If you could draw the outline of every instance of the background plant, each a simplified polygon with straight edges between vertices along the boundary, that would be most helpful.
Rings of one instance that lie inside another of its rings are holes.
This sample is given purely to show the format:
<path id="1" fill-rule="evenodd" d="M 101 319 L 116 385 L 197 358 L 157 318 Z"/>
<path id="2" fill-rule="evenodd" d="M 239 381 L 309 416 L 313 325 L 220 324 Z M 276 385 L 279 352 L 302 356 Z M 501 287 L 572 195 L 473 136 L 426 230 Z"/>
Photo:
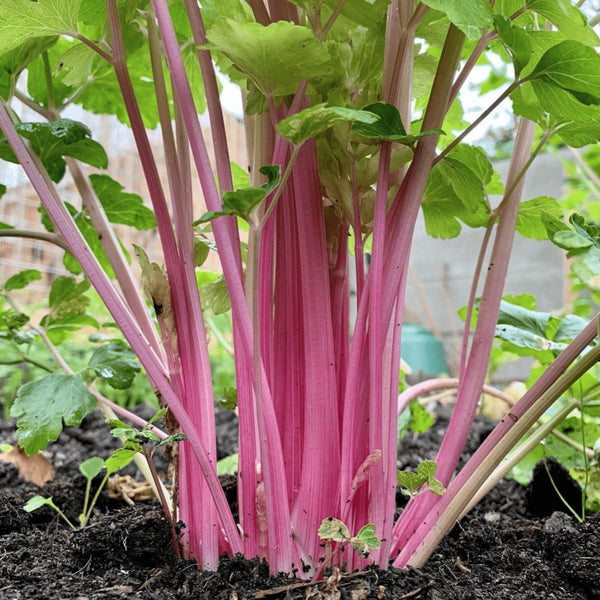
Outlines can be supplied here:
<path id="1" fill-rule="evenodd" d="M 345 555 L 346 566 L 422 564 L 512 445 L 598 360 L 597 320 L 571 322 L 559 339 L 553 322 L 530 334 L 550 341 L 548 366 L 455 478 L 453 473 L 479 403 L 497 327 L 525 329 L 515 322 L 497 325 L 514 230 L 577 250 L 596 247 L 596 231 L 575 219 L 566 225 L 553 198 L 537 198 L 521 204 L 523 178 L 532 161 L 551 138 L 578 147 L 597 142 L 600 89 L 598 38 L 578 8 L 566 0 L 368 1 L 359 0 L 212 2 L 177 1 L 15 0 L 0 7 L 0 50 L 4 68 L 0 124 L 5 136 L 0 156 L 23 166 L 45 208 L 46 239 L 68 250 L 65 266 L 82 277 L 61 284 L 76 297 L 68 311 L 86 314 L 76 303 L 89 283 L 94 287 L 149 377 L 153 389 L 187 437 L 179 449 L 179 505 L 185 554 L 214 569 L 221 551 L 265 557 L 273 570 L 289 572 L 303 564 L 318 574 L 320 561 L 341 560 L 329 544 L 356 540 L 368 526 L 370 556 Z M 464 225 L 486 229 L 468 304 L 456 404 L 432 474 L 395 522 L 398 414 L 410 397 L 398 398 L 401 323 L 412 233 L 420 209 L 431 236 L 456 237 Z M 108 156 L 81 123 L 61 118 L 62 111 L 74 101 L 90 111 L 109 112 L 132 127 L 163 252 L 164 264 L 155 263 L 136 247 L 142 274 L 140 287 L 110 223 L 135 207 L 126 224 L 149 217 L 141 202 L 122 198 L 123 188 L 102 172 L 85 177 L 78 163 L 105 170 Z M 216 312 L 231 305 L 239 430 L 239 523 L 235 523 L 216 475 L 214 409 L 205 310 Z M 244 89 L 250 169 L 248 185 L 234 185 L 213 63 Z M 517 118 L 508 176 L 502 184 L 483 150 L 465 143 L 465 137 L 507 97 Z M 483 55 L 498 55 L 512 75 L 489 108 L 470 124 L 463 122 L 459 93 Z M 40 435 L 30 417 L 37 390 L 49 390 L 54 374 L 21 389 L 10 413 L 20 418 L 22 437 Z M 61 389 L 69 385 L 68 423 L 94 408 L 80 374 L 61 374 Z M 196 269 L 206 257 L 210 227 L 224 276 L 198 288 Z M 162 182 L 145 129 L 160 123 L 168 177 Z M 128 361 L 121 350 L 103 368 L 89 362 L 86 371 L 116 383 Z M 353 245 L 357 284 L 357 317 L 350 340 L 348 243 Z M 55 187 L 68 168 L 83 200 L 80 208 L 63 203 Z M 197 114 L 207 106 L 215 155 L 211 164 Z M 332 518 L 347 528 L 323 547 L 317 531 Z M 11 106 L 22 102 L 48 121 L 20 123 Z M 198 178 L 207 210 L 194 206 L 192 180 Z M 247 243 L 241 244 L 239 222 L 247 232 Z M 367 273 L 364 260 L 367 249 L 372 257 Z"/>

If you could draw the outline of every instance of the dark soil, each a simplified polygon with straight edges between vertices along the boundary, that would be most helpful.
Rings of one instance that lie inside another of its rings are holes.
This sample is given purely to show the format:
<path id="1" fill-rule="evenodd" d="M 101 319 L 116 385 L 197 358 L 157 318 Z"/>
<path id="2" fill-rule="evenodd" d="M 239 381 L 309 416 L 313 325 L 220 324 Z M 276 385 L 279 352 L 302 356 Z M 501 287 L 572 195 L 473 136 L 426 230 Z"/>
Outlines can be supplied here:
<path id="1" fill-rule="evenodd" d="M 199 572 L 193 562 L 175 558 L 171 552 L 171 533 L 156 502 L 136 502 L 134 506 L 102 497 L 89 527 L 74 533 L 46 507 L 33 513 L 24 513 L 22 506 L 33 494 L 52 495 L 55 502 L 75 521 L 82 505 L 84 481 L 77 468 L 79 463 L 92 455 L 105 457 L 119 444 L 108 435 L 99 417 L 88 417 L 80 428 L 67 428 L 47 452 L 56 469 L 55 479 L 42 488 L 21 481 L 14 466 L 0 461 L 0 600 L 193 599 L 202 598 L 235 600 L 247 598 L 361 600 L 391 598 L 395 599 L 600 600 L 600 517 L 593 516 L 580 523 L 566 513 L 552 488 L 548 486 L 546 467 L 539 470 L 536 482 L 526 490 L 511 481 L 502 481 L 472 513 L 457 525 L 422 570 L 376 569 L 350 574 L 315 585 L 282 577 L 270 577 L 266 565 L 236 557 L 223 559 L 218 572 Z M 425 435 L 410 434 L 403 440 L 398 468 L 415 467 L 421 460 L 434 457 L 444 425 L 441 420 Z M 218 416 L 221 443 L 220 456 L 235 450 L 235 424 L 226 412 Z M 478 420 L 464 456 L 473 451 L 491 428 L 488 420 Z M 14 442 L 14 423 L 0 422 L 0 442 Z"/>

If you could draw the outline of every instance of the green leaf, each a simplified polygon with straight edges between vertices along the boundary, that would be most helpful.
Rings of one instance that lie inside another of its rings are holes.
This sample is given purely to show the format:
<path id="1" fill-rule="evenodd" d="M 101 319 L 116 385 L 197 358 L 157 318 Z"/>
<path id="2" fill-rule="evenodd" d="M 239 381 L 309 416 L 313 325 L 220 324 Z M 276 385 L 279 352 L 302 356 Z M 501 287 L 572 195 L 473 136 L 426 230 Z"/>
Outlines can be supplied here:
<path id="1" fill-rule="evenodd" d="M 208 257 L 211 248 L 208 243 L 203 240 L 196 237 L 194 240 L 194 261 L 195 267 L 201 267 L 204 263 Z"/>
<path id="2" fill-rule="evenodd" d="M 596 50 L 582 43 L 571 40 L 568 40 L 557 44 L 546 51 L 528 77 L 530 79 L 538 79 L 557 87 L 573 92 L 579 92 L 591 96 L 596 103 L 600 102 L 600 57 Z"/>
<path id="3" fill-rule="evenodd" d="M 557 219 L 562 219 L 562 211 L 560 205 L 556 199 L 546 196 L 541 196 L 530 200 L 525 201 L 520 204 L 517 220 L 516 229 L 521 236 L 528 238 L 540 240 L 548 239 L 548 232 L 544 223 L 543 215 L 548 214 Z"/>
<path id="4" fill-rule="evenodd" d="M 281 170 L 279 165 L 268 165 L 260 168 L 259 172 L 268 178 L 268 182 L 257 187 L 249 187 L 226 192 L 223 194 L 222 211 L 209 211 L 203 214 L 201 218 L 192 224 L 197 225 L 208 222 L 218 217 L 225 216 L 237 216 L 242 218 L 248 220 L 252 211 L 273 191 L 279 182 L 281 174 Z"/>
<path id="5" fill-rule="evenodd" d="M 407 139 L 407 133 L 401 119 L 398 109 L 393 105 L 381 102 L 365 106 L 362 112 L 372 113 L 378 117 L 378 119 L 370 123 L 364 121 L 355 123 L 352 127 L 353 131 L 365 139 L 377 140 L 399 141 Z"/>
<path id="6" fill-rule="evenodd" d="M 80 375 L 69 375 L 56 373 L 49 375 L 40 380 L 28 383 L 20 387 L 10 411 L 11 417 L 18 417 L 17 426 L 17 433 L 19 444 L 28 455 L 44 449 L 48 442 L 56 440 L 63 429 L 63 424 L 70 426 L 76 426 L 80 424 L 83 418 L 96 407 L 96 399 L 86 388 Z"/>
<path id="7" fill-rule="evenodd" d="M 54 69 L 54 74 L 57 75 L 64 73 L 62 83 L 67 86 L 74 87 L 79 87 L 84 85 L 90 78 L 94 61 L 98 56 L 94 50 L 82 42 L 69 47 L 60 58 Z"/>
<path id="8" fill-rule="evenodd" d="M 247 215 L 274 190 L 279 182 L 281 175 L 281 169 L 279 165 L 269 165 L 260 167 L 259 172 L 268 178 L 268 182 L 257 187 L 252 187 L 229 191 L 224 193 L 222 205 L 224 210 L 230 214 L 240 216 Z"/>
<path id="9" fill-rule="evenodd" d="M 567 342 L 572 340 L 588 325 L 589 321 L 584 318 L 574 314 L 569 314 L 562 320 L 553 337 L 553 340 L 557 342 Z"/>
<path id="10" fill-rule="evenodd" d="M 126 448 L 120 448 L 113 453 L 110 457 L 106 459 L 105 464 L 108 476 L 120 470 L 129 464 L 134 458 L 138 451 L 134 449 Z"/>
<path id="11" fill-rule="evenodd" d="M 32 512 L 46 505 L 50 506 L 56 509 L 56 506 L 53 501 L 51 496 L 46 498 L 39 495 L 36 495 L 29 499 L 22 508 L 27 512 Z"/>
<path id="12" fill-rule="evenodd" d="M 356 536 L 356 538 L 360 540 L 366 544 L 370 548 L 375 548 L 380 547 L 381 541 L 376 535 L 376 530 L 375 525 L 371 524 L 367 524 L 361 528 Z"/>
<path id="13" fill-rule="evenodd" d="M 435 462 L 430 460 L 424 460 L 418 465 L 417 470 L 417 474 L 424 476 L 426 481 L 431 480 L 435 475 L 437 470 L 437 466 Z"/>
<path id="14" fill-rule="evenodd" d="M 200 295 L 204 309 L 210 309 L 216 315 L 224 313 L 231 309 L 231 304 L 227 287 L 224 277 L 220 277 L 215 281 L 204 284 L 200 288 Z"/>
<path id="15" fill-rule="evenodd" d="M 90 181 L 103 207 L 110 222 L 132 226 L 139 230 L 152 229 L 156 227 L 156 220 L 153 211 L 144 205 L 141 197 L 136 194 L 123 192 L 124 186 L 117 182 L 107 175 L 101 174 L 91 174 Z"/>
<path id="16" fill-rule="evenodd" d="M 486 0 L 423 0 L 423 3 L 436 10 L 444 12 L 450 21 L 466 35 L 468 39 L 477 40 L 481 37 L 484 28 L 491 28 L 493 24 L 492 18 L 493 14 L 489 4 Z"/>
<path id="17" fill-rule="evenodd" d="M 98 457 L 92 457 L 82 462 L 79 466 L 79 470 L 88 481 L 92 481 L 102 470 L 104 468 L 105 464 L 103 459 Z"/>
<path id="18" fill-rule="evenodd" d="M 238 403 L 237 393 L 237 389 L 234 387 L 226 387 L 223 391 L 223 395 L 224 397 L 218 400 L 218 405 L 222 408 L 230 409 L 232 410 L 236 408 Z"/>
<path id="19" fill-rule="evenodd" d="M 250 179 L 248 171 L 236 163 L 234 162 L 230 162 L 231 171 L 232 177 L 233 188 L 236 189 L 241 188 L 250 187 Z"/>
<path id="20" fill-rule="evenodd" d="M 97 376 L 105 379 L 110 386 L 116 389 L 125 389 L 131 386 L 136 374 L 142 370 L 134 352 L 128 347 L 120 343 L 109 343 L 101 346 L 94 351 L 89 361 L 88 366 L 93 369 Z"/>
<path id="21" fill-rule="evenodd" d="M 69 314 L 57 319 L 47 316 L 42 319 L 41 323 L 46 329 L 47 334 L 51 341 L 56 345 L 60 344 L 79 332 L 84 327 L 99 328 L 99 323 L 95 318 L 88 314 Z"/>
<path id="22" fill-rule="evenodd" d="M 303 110 L 279 122 L 277 129 L 282 136 L 299 146 L 309 139 L 322 134 L 330 128 L 339 123 L 344 122 L 355 121 L 367 124 L 372 124 L 379 120 L 377 115 L 372 111 L 365 110 L 361 111 L 335 106 L 328 106 L 324 103 Z"/>
<path id="23" fill-rule="evenodd" d="M 510 325 L 541 336 L 545 336 L 549 323 L 552 318 L 551 314 L 547 312 L 541 312 L 525 308 L 521 306 L 502 299 L 499 312 L 498 319 L 498 325 Z"/>
<path id="24" fill-rule="evenodd" d="M 572 4 L 570 0 L 528 0 L 527 7 L 531 10 L 541 15 L 550 22 L 558 29 L 560 33 L 571 39 L 593 46 L 598 45 L 598 37 L 593 30 L 587 23 L 586 19 L 582 12 Z"/>
<path id="25" fill-rule="evenodd" d="M 316 40 L 311 31 L 305 27 L 294 25 L 286 21 L 277 21 L 266 26 L 256 23 L 237 23 L 231 19 L 220 18 L 207 30 L 207 38 L 211 47 L 224 53 L 257 87 L 266 96 L 281 96 L 294 93 L 300 81 L 325 75 L 329 67 L 329 56 L 324 46 Z"/>
<path id="26" fill-rule="evenodd" d="M 408 471 L 397 471 L 397 484 L 403 488 L 402 493 L 410 496 L 416 494 L 419 490 L 426 482 L 426 478 L 414 472 Z"/>
<path id="27" fill-rule="evenodd" d="M 237 453 L 231 455 L 217 461 L 217 476 L 234 475 L 238 470 L 238 461 L 239 457 Z"/>
<path id="28" fill-rule="evenodd" d="M 49 295 L 49 305 L 51 309 L 51 315 L 53 319 L 60 319 L 69 315 L 82 315 L 86 313 L 90 300 L 84 293 L 90 288 L 89 282 L 85 280 L 78 282 L 73 277 L 65 276 L 59 276 L 53 281 Z"/>
<path id="29" fill-rule="evenodd" d="M 4 284 L 4 290 L 7 291 L 22 289 L 26 287 L 30 282 L 43 279 L 40 271 L 33 269 L 26 269 L 10 277 Z"/>
<path id="30" fill-rule="evenodd" d="M 46 37 L 42 38 L 29 39 L 20 45 L 1 56 L 0 61 L 0 96 L 8 100 L 10 95 L 13 91 L 14 85 L 20 74 L 36 57 L 56 43 L 57 37 Z"/>
<path id="31" fill-rule="evenodd" d="M 350 541 L 351 536 L 347 526 L 340 520 L 332 517 L 326 517 L 322 522 L 318 529 L 318 535 L 320 539 L 331 540 L 340 543 Z"/>
<path id="32" fill-rule="evenodd" d="M 494 18 L 494 26 L 502 41 L 506 45 L 513 58 L 516 76 L 518 76 L 524 66 L 529 62 L 532 52 L 531 42 L 529 37 L 525 30 L 513 24 L 510 20 L 505 17 L 497 14 Z"/>
<path id="33" fill-rule="evenodd" d="M 0 55 L 14 48 L 25 41 L 32 38 L 53 36 L 61 34 L 76 35 L 78 16 L 81 0 L 38 0 L 34 3 L 30 0 L 11 0 L 0 3 Z"/>
<path id="34" fill-rule="evenodd" d="M 32 148 L 40 158 L 50 177 L 55 182 L 59 182 L 64 175 L 66 167 L 64 156 L 72 157 L 98 168 L 106 168 L 108 163 L 107 155 L 101 145 L 89 138 L 90 132 L 85 124 L 68 119 L 60 119 L 52 122 L 28 122 L 18 123 L 15 127 L 18 133 L 30 141 Z M 13 163 L 19 163 L 5 137 L 0 137 L 0 158 Z"/>

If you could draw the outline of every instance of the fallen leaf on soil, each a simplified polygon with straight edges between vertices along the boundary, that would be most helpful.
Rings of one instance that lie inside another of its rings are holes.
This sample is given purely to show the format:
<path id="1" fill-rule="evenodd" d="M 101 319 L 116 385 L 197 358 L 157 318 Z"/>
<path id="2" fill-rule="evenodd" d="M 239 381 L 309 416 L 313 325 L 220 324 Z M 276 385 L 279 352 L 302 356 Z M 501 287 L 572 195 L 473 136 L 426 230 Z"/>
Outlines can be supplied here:
<path id="1" fill-rule="evenodd" d="M 13 464 L 17 467 L 19 476 L 22 480 L 33 483 L 41 487 L 47 482 L 52 480 L 54 476 L 54 471 L 53 466 L 49 459 L 43 454 L 39 452 L 30 456 L 26 455 L 22 449 L 16 443 L 9 452 L 0 453 L 0 460 L 7 463 Z"/>

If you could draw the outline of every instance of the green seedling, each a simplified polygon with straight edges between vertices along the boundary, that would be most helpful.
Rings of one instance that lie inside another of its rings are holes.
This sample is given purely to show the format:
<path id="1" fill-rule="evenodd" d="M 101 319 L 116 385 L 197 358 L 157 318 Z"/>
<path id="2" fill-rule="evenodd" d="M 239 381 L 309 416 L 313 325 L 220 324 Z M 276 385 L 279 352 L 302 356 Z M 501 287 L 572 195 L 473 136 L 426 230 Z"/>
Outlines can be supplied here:
<path id="1" fill-rule="evenodd" d="M 133 459 L 139 449 L 126 446 L 115 451 L 106 461 L 98 457 L 93 457 L 80 464 L 79 469 L 86 479 L 86 486 L 83 509 L 79 517 L 79 529 L 85 528 L 100 494 L 111 475 L 127 466 Z M 28 500 L 24 507 L 25 511 L 32 512 L 46 505 L 55 510 L 59 515 L 73 530 L 78 529 L 56 505 L 51 498 L 37 495 Z M 107 470 L 90 502 L 91 485 L 93 480 L 103 469 Z"/>
<path id="2" fill-rule="evenodd" d="M 368 524 L 362 527 L 356 536 L 351 536 L 349 529 L 341 520 L 330 517 L 324 519 L 318 530 L 319 537 L 329 543 L 334 542 L 338 543 L 342 547 L 349 543 L 362 558 L 366 558 L 369 556 L 371 549 L 380 547 L 382 541 L 377 538 L 375 531 L 375 526 L 372 524 Z"/>
<path id="3" fill-rule="evenodd" d="M 411 497 L 416 495 L 425 484 L 427 484 L 429 491 L 437 495 L 443 495 L 446 490 L 442 483 L 435 478 L 437 467 L 434 461 L 426 460 L 418 465 L 416 472 L 406 471 L 397 471 L 397 482 L 401 489 L 402 493 Z"/>

